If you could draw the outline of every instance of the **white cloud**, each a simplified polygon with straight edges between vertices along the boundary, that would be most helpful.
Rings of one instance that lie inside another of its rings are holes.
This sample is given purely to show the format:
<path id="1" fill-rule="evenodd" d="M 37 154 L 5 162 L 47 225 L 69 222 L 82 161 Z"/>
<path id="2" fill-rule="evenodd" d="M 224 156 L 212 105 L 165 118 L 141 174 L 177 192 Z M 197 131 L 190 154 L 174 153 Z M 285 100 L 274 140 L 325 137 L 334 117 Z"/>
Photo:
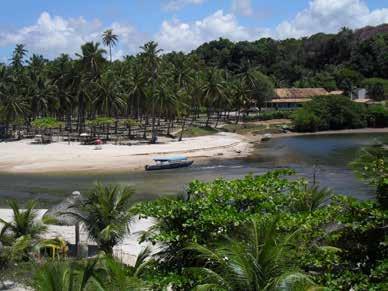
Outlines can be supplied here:
<path id="1" fill-rule="evenodd" d="M 170 21 L 164 21 L 160 30 L 155 37 L 156 40 L 164 50 L 168 51 L 177 50 L 189 51 L 206 42 L 223 37 L 234 41 L 245 40 L 252 40 L 269 34 L 267 30 L 249 29 L 239 24 L 234 14 L 224 14 L 223 10 L 218 10 L 213 14 L 201 20 L 189 23 L 183 22 L 177 19 Z"/>
<path id="2" fill-rule="evenodd" d="M 66 19 L 59 16 L 52 16 L 47 12 L 42 12 L 36 23 L 30 26 L 23 27 L 15 31 L 0 31 L 0 47 L 5 46 L 14 45 L 18 43 L 22 43 L 26 45 L 28 50 L 32 53 L 44 54 L 45 57 L 52 58 L 57 56 L 61 53 L 67 53 L 71 55 L 79 51 L 81 45 L 88 41 L 101 41 L 101 34 L 106 29 L 99 20 L 88 21 L 81 17 L 75 19 L 73 18 Z M 134 53 L 140 45 L 144 42 L 145 36 L 138 32 L 133 26 L 114 23 L 110 26 L 119 37 L 119 50 L 126 54 Z M 116 52 L 115 56 L 120 57 Z"/>
<path id="3" fill-rule="evenodd" d="M 356 28 L 360 28 L 367 25 L 377 25 L 388 22 L 388 8 L 383 8 L 374 10 L 370 10 L 365 2 L 361 0 L 313 0 L 309 2 L 309 7 L 299 13 L 290 21 L 285 21 L 278 25 L 274 34 L 274 36 L 283 39 L 283 38 L 294 37 L 298 38 L 320 32 L 325 32 L 332 33 L 337 32 L 343 27 Z"/>
<path id="4" fill-rule="evenodd" d="M 158 32 L 153 37 L 165 51 L 180 50 L 189 51 L 204 43 L 221 37 L 228 38 L 233 41 L 248 40 L 255 40 L 261 37 L 272 37 L 278 39 L 307 36 L 319 32 L 336 32 L 345 26 L 355 29 L 368 25 L 377 25 L 388 22 L 388 8 L 370 10 L 363 0 L 311 0 L 308 7 L 300 12 L 291 20 L 284 21 L 274 28 L 253 28 L 242 25 L 238 20 L 237 14 L 248 15 L 253 12 L 249 1 L 243 0 L 236 0 L 231 13 L 225 13 L 222 9 L 202 19 L 188 22 L 177 19 L 163 21 Z M 59 16 L 52 16 L 47 12 L 43 12 L 34 24 L 14 30 L 0 30 L 0 48 L 12 46 L 18 43 L 25 43 L 28 50 L 32 53 L 42 54 L 49 58 L 53 58 L 62 53 L 67 53 L 74 57 L 74 52 L 78 52 L 81 45 L 88 41 L 101 41 L 101 33 L 108 28 L 112 28 L 119 37 L 119 44 L 113 51 L 113 56 L 116 60 L 124 55 L 137 53 L 141 45 L 151 39 L 132 25 L 115 22 L 109 26 L 105 26 L 98 20 L 87 20 L 82 17 L 74 18 L 66 18 Z M 200 4 L 207 0 L 174 0 L 169 2 L 179 6 L 185 4 Z"/>
<path id="5" fill-rule="evenodd" d="M 188 5 L 199 5 L 205 2 L 207 0 L 170 0 L 162 7 L 167 11 L 177 11 L 183 8 Z"/>
<path id="6" fill-rule="evenodd" d="M 234 13 L 246 16 L 250 16 L 253 15 L 253 10 L 251 0 L 232 0 L 232 10 Z"/>

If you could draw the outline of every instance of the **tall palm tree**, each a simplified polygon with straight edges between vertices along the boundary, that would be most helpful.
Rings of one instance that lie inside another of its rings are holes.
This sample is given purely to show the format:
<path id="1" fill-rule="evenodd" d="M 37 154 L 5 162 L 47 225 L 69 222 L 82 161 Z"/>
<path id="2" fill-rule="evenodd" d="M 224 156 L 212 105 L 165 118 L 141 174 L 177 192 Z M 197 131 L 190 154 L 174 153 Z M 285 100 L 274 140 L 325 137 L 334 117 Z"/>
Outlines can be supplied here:
<path id="1" fill-rule="evenodd" d="M 101 49 L 99 43 L 89 42 L 81 46 L 81 54 L 76 54 L 80 60 L 82 69 L 86 73 L 89 80 L 94 80 L 98 78 L 100 74 L 101 65 L 105 62 L 104 54 L 107 52 L 103 49 Z"/>
<path id="2" fill-rule="evenodd" d="M 238 78 L 232 85 L 232 92 L 234 104 L 235 105 L 237 109 L 236 124 L 239 122 L 242 108 L 249 104 L 250 92 L 249 88 L 247 88 L 246 83 L 241 79 L 243 78 Z"/>
<path id="3" fill-rule="evenodd" d="M 112 47 L 117 45 L 118 39 L 118 35 L 114 34 L 112 29 L 107 29 L 109 30 L 104 31 L 102 37 L 102 38 L 104 45 L 108 46 L 109 48 L 110 62 L 112 62 Z"/>
<path id="4" fill-rule="evenodd" d="M 225 83 L 222 77 L 221 71 L 215 68 L 211 68 L 206 73 L 203 87 L 203 91 L 204 97 L 208 110 L 208 118 L 206 122 L 206 126 L 209 126 L 209 123 L 211 115 L 211 110 L 216 109 L 218 112 L 219 108 L 223 102 L 225 96 L 224 92 L 225 88 Z"/>
<path id="5" fill-rule="evenodd" d="M 23 67 L 23 59 L 26 55 L 28 52 L 26 49 L 24 44 L 17 44 L 14 50 L 12 55 L 11 62 L 12 67 L 18 70 Z"/>
<path id="6" fill-rule="evenodd" d="M 155 94 L 157 77 L 158 77 L 158 71 L 160 64 L 160 59 L 159 54 L 163 51 L 160 49 L 158 49 L 158 44 L 152 41 L 147 43 L 140 48 L 144 51 L 140 55 L 146 68 L 147 74 L 149 79 L 152 83 L 151 91 L 150 92 L 151 96 L 149 96 L 151 100 L 152 108 L 152 136 L 151 143 L 156 143 L 157 139 L 157 133 L 155 127 L 156 115 L 156 98 Z"/>
<path id="7" fill-rule="evenodd" d="M 277 290 L 276 287 L 287 286 L 290 288 L 281 290 L 307 290 L 315 285 L 308 277 L 300 273 L 293 271 L 292 265 L 289 260 L 288 255 L 294 234 L 282 238 L 277 232 L 277 227 L 278 219 L 263 219 L 259 221 L 252 219 L 245 227 L 241 229 L 241 236 L 237 239 L 228 239 L 218 244 L 213 248 L 197 244 L 193 244 L 186 249 L 197 252 L 199 261 L 203 263 L 203 267 L 198 267 L 190 268 L 188 271 L 196 276 L 199 275 L 203 280 L 196 288 L 200 290 L 213 290 L 217 289 L 226 290 Z M 292 289 L 297 283 L 300 289 Z"/>
<path id="8" fill-rule="evenodd" d="M 97 183 L 93 189 L 86 193 L 83 197 L 72 204 L 66 214 L 70 214 L 77 219 L 83 224 L 91 239 L 97 243 L 99 249 L 110 255 L 113 253 L 113 247 L 120 242 L 129 231 L 129 224 L 132 219 L 131 207 L 133 202 L 132 197 L 134 193 L 132 189 L 128 187 L 124 187 L 117 185 L 104 185 Z"/>

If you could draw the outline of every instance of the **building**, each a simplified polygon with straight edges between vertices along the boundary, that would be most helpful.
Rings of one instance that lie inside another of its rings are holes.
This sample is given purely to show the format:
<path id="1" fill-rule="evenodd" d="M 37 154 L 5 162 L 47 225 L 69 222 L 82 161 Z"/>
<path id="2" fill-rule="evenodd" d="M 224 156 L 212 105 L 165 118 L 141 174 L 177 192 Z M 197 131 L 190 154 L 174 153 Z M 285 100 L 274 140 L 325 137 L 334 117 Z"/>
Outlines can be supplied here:
<path id="1" fill-rule="evenodd" d="M 310 101 L 313 97 L 320 96 L 329 95 L 329 92 L 323 88 L 278 88 L 274 90 L 275 95 L 272 100 L 267 102 L 268 107 L 272 108 L 281 109 L 293 109 L 301 107 L 304 103 Z"/>

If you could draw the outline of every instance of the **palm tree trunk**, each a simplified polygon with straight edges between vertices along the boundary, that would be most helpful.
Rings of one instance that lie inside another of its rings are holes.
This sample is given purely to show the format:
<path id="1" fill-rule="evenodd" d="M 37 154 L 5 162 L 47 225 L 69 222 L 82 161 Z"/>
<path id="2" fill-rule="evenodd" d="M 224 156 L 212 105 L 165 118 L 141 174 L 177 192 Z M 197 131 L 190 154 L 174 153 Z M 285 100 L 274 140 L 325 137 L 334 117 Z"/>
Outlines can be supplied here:
<path id="1" fill-rule="evenodd" d="M 186 119 L 184 116 L 183 121 L 182 127 L 179 139 L 179 141 L 182 141 L 184 131 L 185 127 Z"/>

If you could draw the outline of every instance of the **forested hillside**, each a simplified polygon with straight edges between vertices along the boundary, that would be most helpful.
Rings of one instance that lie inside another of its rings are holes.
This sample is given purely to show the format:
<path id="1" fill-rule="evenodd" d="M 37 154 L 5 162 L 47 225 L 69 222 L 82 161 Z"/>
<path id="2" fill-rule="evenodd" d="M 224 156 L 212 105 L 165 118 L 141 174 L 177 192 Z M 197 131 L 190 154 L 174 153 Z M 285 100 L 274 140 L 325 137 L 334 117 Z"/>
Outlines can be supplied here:
<path id="1" fill-rule="evenodd" d="M 207 66 L 211 67 L 215 66 L 222 69 L 226 69 L 238 73 L 243 71 L 248 67 L 256 67 L 265 74 L 271 77 L 277 87 L 324 87 L 331 90 L 337 88 L 346 89 L 350 81 L 355 85 L 361 85 L 363 78 L 388 78 L 388 24 L 377 27 L 368 27 L 355 31 L 344 28 L 337 34 L 328 34 L 320 33 L 307 38 L 278 41 L 268 38 L 260 39 L 253 42 L 242 42 L 234 43 L 226 39 L 221 39 L 204 44 L 192 53 L 203 59 Z"/>

